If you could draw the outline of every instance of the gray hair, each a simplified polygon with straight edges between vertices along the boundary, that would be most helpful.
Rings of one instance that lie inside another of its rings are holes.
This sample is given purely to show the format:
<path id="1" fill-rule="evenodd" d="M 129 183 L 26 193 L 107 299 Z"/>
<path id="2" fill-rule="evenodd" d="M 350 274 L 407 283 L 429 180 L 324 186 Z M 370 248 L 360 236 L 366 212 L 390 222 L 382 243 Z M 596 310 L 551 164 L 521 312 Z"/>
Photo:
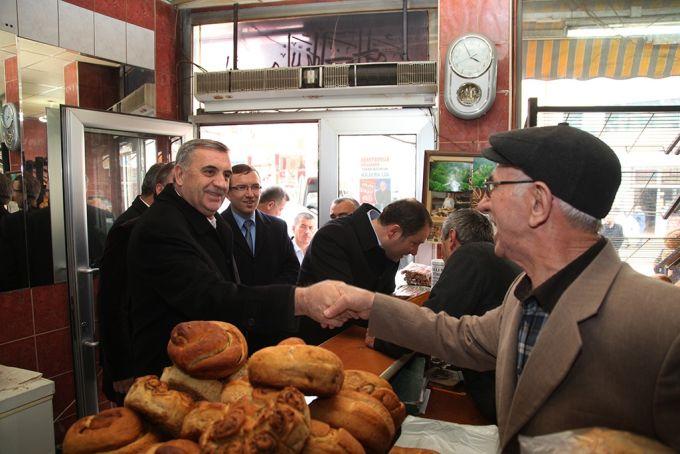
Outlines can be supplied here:
<path id="1" fill-rule="evenodd" d="M 307 220 L 314 220 L 314 216 L 306 212 L 301 212 L 295 216 L 294 221 L 294 226 L 298 225 L 300 221 L 304 219 Z"/>
<path id="2" fill-rule="evenodd" d="M 332 201 L 331 206 L 339 204 L 345 202 L 349 202 L 353 205 L 354 209 L 358 208 L 360 205 L 358 201 L 356 199 L 348 197 L 338 197 Z"/>
<path id="3" fill-rule="evenodd" d="M 176 158 L 176 165 L 186 170 L 190 164 L 194 152 L 198 149 L 209 149 L 226 153 L 230 150 L 227 146 L 217 141 L 206 139 L 193 139 L 182 144 L 179 149 Z"/>
<path id="4" fill-rule="evenodd" d="M 487 217 L 478 211 L 470 208 L 455 210 L 445 220 L 442 227 L 442 238 L 447 238 L 451 230 L 455 231 L 458 240 L 462 245 L 471 242 L 488 242 L 493 243 L 494 241 L 492 224 Z"/>
<path id="5" fill-rule="evenodd" d="M 561 199 L 554 197 L 557 199 L 558 205 L 569 222 L 573 227 L 588 233 L 593 233 L 597 234 L 601 228 L 601 220 L 596 218 L 577 209 Z"/>

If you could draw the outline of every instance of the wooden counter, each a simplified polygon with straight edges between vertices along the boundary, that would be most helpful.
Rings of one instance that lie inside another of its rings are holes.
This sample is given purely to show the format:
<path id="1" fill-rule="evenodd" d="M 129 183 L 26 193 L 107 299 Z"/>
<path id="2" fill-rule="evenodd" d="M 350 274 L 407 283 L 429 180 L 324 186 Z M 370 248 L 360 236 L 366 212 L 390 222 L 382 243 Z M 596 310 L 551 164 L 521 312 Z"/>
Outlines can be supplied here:
<path id="1" fill-rule="evenodd" d="M 367 347 L 365 343 L 366 328 L 352 326 L 341 333 L 321 344 L 321 346 L 337 354 L 343 362 L 345 369 L 356 369 L 370 372 L 388 379 L 406 362 L 406 358 L 397 361 L 386 355 Z M 429 385 L 431 392 L 425 413 L 417 416 L 463 424 L 469 424 L 484 425 L 489 424 L 479 412 L 471 398 L 464 391 L 464 387 L 460 386 L 452 391 Z"/>

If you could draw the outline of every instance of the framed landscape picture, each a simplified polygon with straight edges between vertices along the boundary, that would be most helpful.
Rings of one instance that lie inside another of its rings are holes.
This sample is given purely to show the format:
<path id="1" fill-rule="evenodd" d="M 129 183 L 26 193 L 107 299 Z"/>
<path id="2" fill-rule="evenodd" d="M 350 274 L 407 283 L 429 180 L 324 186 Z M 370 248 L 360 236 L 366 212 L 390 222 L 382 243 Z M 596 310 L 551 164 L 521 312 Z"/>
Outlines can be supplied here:
<path id="1" fill-rule="evenodd" d="M 495 167 L 495 163 L 480 156 L 464 155 L 457 153 L 436 152 L 427 150 L 425 156 L 423 186 L 423 203 L 430 213 L 436 225 L 440 226 L 448 215 L 455 209 L 474 207 L 483 195 L 481 189 L 485 181 L 489 178 Z M 428 241 L 437 242 L 437 235 L 433 235 Z"/>

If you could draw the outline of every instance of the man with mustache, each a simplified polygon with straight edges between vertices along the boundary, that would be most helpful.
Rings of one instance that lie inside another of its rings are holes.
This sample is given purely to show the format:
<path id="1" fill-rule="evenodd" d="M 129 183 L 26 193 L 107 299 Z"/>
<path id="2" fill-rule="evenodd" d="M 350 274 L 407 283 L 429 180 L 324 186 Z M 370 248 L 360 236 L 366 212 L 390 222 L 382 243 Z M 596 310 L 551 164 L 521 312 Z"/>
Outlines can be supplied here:
<path id="1" fill-rule="evenodd" d="M 226 196 L 233 173 L 227 147 L 217 141 L 198 139 L 184 143 L 179 149 L 174 170 L 174 184 L 167 185 L 153 204 L 139 220 L 132 233 L 128 248 L 128 281 L 131 295 L 132 345 L 135 376 L 160 373 L 170 362 L 166 350 L 171 331 L 177 323 L 192 320 L 223 320 L 234 324 L 245 332 L 252 329 L 264 331 L 284 329 L 290 331 L 295 328 L 296 316 L 305 315 L 334 328 L 341 322 L 324 318 L 322 311 L 340 296 L 334 283 L 328 282 L 305 288 L 296 288 L 290 285 L 275 285 L 252 287 L 241 285 L 232 252 L 234 234 L 221 216 L 216 215 Z"/>
<path id="2" fill-rule="evenodd" d="M 248 285 L 295 284 L 299 269 L 299 264 L 291 240 L 288 235 L 286 222 L 276 217 L 265 214 L 258 209 L 261 187 L 259 174 L 256 169 L 246 164 L 233 165 L 229 189 L 226 195 L 230 202 L 229 207 L 221 214 L 233 231 L 233 253 L 242 283 Z M 262 333 L 253 328 L 245 333 L 252 353 L 260 348 L 275 344 L 292 333 L 268 331 Z"/>
<path id="3" fill-rule="evenodd" d="M 518 435 L 535 436 L 587 427 L 601 427 L 629 431 L 658 440 L 680 451 L 680 384 L 680 290 L 634 271 L 628 264 L 622 263 L 612 243 L 598 234 L 600 222 L 610 211 L 621 180 L 621 164 L 610 146 L 588 133 L 563 124 L 556 126 L 522 129 L 492 135 L 483 156 L 499 164 L 485 185 L 485 195 L 478 205 L 479 210 L 490 213 L 496 226 L 495 254 L 513 261 L 526 271 L 510 287 L 501 306 L 482 315 L 456 318 L 386 296 L 338 284 L 346 296 L 325 314 L 330 317 L 346 310 L 369 320 L 369 334 L 474 370 L 496 370 L 496 401 L 501 452 L 519 452 Z"/>

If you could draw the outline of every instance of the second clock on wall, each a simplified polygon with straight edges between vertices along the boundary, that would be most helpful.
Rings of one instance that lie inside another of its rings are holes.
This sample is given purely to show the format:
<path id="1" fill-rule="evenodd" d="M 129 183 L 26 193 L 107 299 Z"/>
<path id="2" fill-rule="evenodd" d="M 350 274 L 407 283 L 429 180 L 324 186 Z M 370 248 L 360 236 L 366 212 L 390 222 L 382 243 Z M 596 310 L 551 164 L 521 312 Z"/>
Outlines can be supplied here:
<path id="1" fill-rule="evenodd" d="M 447 51 L 444 96 L 447 110 L 457 117 L 464 119 L 472 119 L 480 117 L 488 111 L 495 100 L 496 88 L 497 64 L 495 48 L 492 42 L 483 35 L 470 33 L 462 36 L 452 42 Z"/>

